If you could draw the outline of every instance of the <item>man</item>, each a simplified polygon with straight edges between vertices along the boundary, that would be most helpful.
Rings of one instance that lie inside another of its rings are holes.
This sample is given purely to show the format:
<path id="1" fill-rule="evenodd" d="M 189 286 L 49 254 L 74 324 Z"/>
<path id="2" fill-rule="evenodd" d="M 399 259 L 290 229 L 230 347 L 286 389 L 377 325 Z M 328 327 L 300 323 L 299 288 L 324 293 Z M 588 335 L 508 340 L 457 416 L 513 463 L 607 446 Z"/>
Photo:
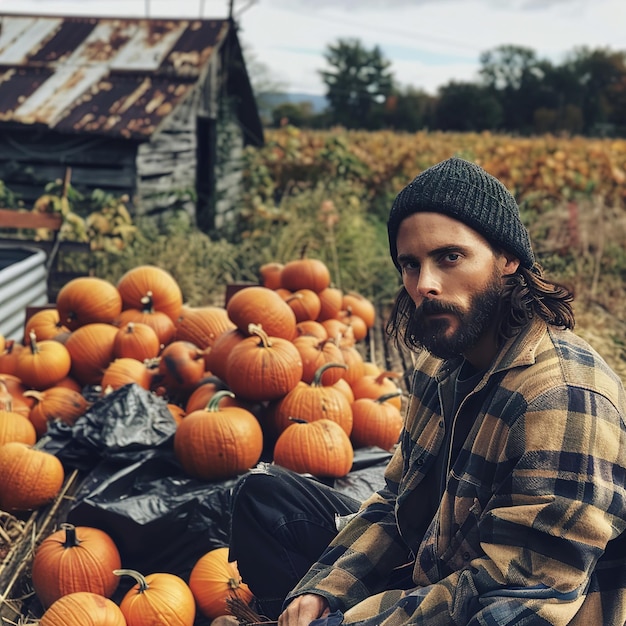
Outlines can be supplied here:
<path id="1" fill-rule="evenodd" d="M 403 280 L 388 326 L 390 334 L 417 352 L 410 401 L 399 444 L 385 472 L 386 486 L 370 497 L 309 568 L 285 600 L 278 626 L 306 626 L 317 618 L 323 624 L 400 625 L 565 625 L 622 626 L 626 621 L 626 402 L 622 383 L 598 354 L 571 331 L 574 323 L 570 292 L 546 279 L 535 258 L 515 200 L 499 181 L 473 163 L 452 157 L 422 172 L 398 194 L 390 213 L 388 229 L 391 256 Z M 244 561 L 243 578 L 253 557 L 241 549 L 243 532 L 237 518 L 254 486 L 254 475 L 244 478 L 233 511 L 233 556 Z M 311 521 L 313 512 L 295 511 L 292 501 L 279 513 L 272 499 L 273 533 L 295 522 Z M 328 532 L 333 509 L 344 515 L 336 500 L 312 498 L 311 509 L 326 511 L 315 522 Z M 280 481 L 266 483 L 268 499 L 280 490 Z M 306 534 L 293 533 L 293 551 Z M 274 579 L 271 566 L 265 572 L 268 589 Z M 264 525 L 261 505 L 254 522 Z"/>

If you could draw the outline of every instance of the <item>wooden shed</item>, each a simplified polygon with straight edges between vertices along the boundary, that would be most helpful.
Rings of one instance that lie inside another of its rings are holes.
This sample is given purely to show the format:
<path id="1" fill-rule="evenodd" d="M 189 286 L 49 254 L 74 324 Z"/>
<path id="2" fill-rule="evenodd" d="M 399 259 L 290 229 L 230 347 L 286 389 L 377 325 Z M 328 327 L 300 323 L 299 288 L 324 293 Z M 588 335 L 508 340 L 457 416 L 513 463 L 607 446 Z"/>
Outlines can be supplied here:
<path id="1" fill-rule="evenodd" d="M 206 233 L 220 227 L 236 208 L 242 147 L 263 144 L 263 130 L 234 23 L 231 19 L 143 19 L 24 15 L 0 13 L 0 180 L 29 207 L 43 192 L 46 184 L 62 178 L 71 167 L 71 185 L 85 195 L 97 188 L 117 196 L 128 195 L 134 215 L 168 216 L 174 210 L 185 210 Z"/>

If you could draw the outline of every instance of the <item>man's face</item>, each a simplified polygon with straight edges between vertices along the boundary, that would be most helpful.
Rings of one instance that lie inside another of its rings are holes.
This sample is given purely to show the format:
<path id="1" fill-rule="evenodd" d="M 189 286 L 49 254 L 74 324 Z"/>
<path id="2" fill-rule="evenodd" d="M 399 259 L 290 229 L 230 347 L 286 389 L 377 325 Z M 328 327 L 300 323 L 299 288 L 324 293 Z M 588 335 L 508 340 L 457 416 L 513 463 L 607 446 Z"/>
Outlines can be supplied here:
<path id="1" fill-rule="evenodd" d="M 463 223 L 441 214 L 420 212 L 409 216 L 400 223 L 397 239 L 398 261 L 401 267 L 404 287 L 416 306 L 412 330 L 417 341 L 432 353 L 442 358 L 449 358 L 470 352 L 485 343 L 491 349 L 492 330 L 496 325 L 504 275 L 515 272 L 518 263 L 495 253 L 487 241 L 478 233 Z"/>

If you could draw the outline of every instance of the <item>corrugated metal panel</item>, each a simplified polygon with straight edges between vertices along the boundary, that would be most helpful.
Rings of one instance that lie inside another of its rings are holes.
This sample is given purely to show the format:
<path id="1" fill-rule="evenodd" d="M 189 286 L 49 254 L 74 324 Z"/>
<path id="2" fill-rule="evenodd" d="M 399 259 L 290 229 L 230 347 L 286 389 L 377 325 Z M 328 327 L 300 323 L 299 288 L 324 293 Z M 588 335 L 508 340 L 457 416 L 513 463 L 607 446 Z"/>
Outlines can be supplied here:
<path id="1" fill-rule="evenodd" d="M 22 342 L 25 320 L 25 311 L 28 306 L 41 306 L 47 302 L 47 278 L 45 264 L 47 255 L 41 250 L 24 246 L 4 246 L 0 247 L 0 333 L 6 338 Z"/>
<path id="2" fill-rule="evenodd" d="M 25 124 L 40 124 L 62 132 L 86 132 L 146 140 L 181 102 L 204 74 L 213 52 L 227 34 L 228 20 L 170 20 L 21 16 L 0 14 L 0 120 Z"/>

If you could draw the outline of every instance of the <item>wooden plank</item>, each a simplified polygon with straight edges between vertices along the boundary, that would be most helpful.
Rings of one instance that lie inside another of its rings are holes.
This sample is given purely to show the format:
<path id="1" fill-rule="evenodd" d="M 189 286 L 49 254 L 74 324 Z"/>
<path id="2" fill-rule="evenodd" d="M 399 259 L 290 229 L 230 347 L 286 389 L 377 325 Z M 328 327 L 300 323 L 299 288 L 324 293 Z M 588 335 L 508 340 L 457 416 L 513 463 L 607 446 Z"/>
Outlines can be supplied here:
<path id="1" fill-rule="evenodd" d="M 61 227 L 63 223 L 63 216 L 59 213 L 48 213 L 18 210 L 16 209 L 0 209 L 0 228 L 7 228 L 14 229 L 25 228 L 29 229 L 44 228 L 54 231 L 58 231 Z"/>

